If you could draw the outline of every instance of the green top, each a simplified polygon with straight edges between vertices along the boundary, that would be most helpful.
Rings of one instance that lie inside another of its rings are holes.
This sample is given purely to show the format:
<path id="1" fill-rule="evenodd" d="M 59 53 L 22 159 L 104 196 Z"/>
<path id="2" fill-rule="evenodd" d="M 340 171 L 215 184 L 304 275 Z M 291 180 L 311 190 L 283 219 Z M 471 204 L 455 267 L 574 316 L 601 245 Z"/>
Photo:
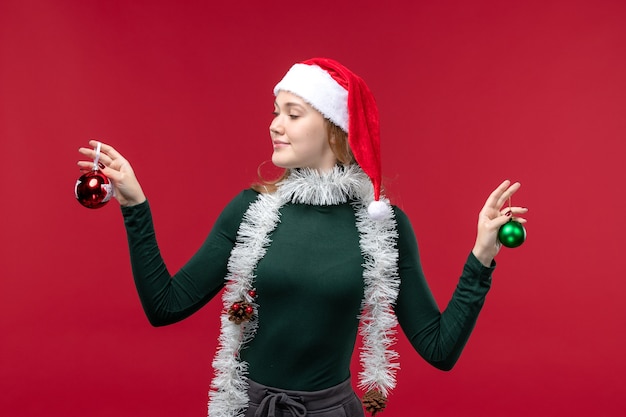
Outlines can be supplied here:
<path id="1" fill-rule="evenodd" d="M 241 352 L 242 359 L 249 363 L 249 377 L 258 383 L 290 390 L 321 390 L 337 384 L 349 378 L 350 363 L 358 328 L 358 317 L 363 296 L 363 263 L 355 221 L 355 213 L 350 203 L 322 206 L 288 203 L 280 209 L 280 221 L 271 236 L 271 245 L 263 259 L 257 264 L 255 283 L 257 294 L 259 326 L 255 337 Z M 255 191 L 245 190 L 233 199 L 220 215 L 203 245 L 182 269 L 173 276 L 168 272 L 158 248 L 148 201 L 136 206 L 122 208 L 129 242 L 132 268 L 139 295 L 147 317 L 154 326 L 168 325 L 188 317 L 204 305 L 223 288 L 229 258 L 243 214 L 258 195 Z M 456 290 L 446 309 L 441 313 L 423 276 L 415 235 L 407 217 L 399 208 L 393 207 L 397 220 L 400 288 L 395 310 L 401 328 L 419 354 L 433 366 L 447 371 L 453 367 L 470 335 L 489 288 L 495 263 L 489 268 L 483 266 L 471 253 L 468 257 Z"/>

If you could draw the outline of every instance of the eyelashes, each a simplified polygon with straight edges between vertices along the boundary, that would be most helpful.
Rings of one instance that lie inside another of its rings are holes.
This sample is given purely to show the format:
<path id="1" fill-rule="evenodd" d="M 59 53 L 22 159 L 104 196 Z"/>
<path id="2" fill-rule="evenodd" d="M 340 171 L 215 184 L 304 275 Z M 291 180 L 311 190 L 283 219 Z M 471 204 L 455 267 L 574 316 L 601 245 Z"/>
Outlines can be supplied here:
<path id="1" fill-rule="evenodd" d="M 291 120 L 295 120 L 302 116 L 301 115 L 291 114 L 288 115 L 288 116 Z M 278 111 L 274 111 L 272 112 L 273 118 L 276 118 L 280 113 Z"/>

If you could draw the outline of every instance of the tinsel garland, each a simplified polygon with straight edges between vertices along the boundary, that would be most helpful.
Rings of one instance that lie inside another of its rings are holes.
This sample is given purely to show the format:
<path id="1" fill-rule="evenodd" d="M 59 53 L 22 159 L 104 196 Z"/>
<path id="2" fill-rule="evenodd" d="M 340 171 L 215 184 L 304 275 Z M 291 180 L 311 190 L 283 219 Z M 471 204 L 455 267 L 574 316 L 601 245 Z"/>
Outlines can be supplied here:
<path id="1" fill-rule="evenodd" d="M 383 408 L 389 393 L 396 385 L 397 353 L 390 348 L 394 341 L 394 328 L 397 322 L 392 310 L 400 288 L 397 267 L 398 256 L 396 244 L 397 237 L 396 222 L 390 206 L 386 218 L 374 220 L 368 215 L 367 207 L 374 198 L 372 185 L 369 179 L 356 164 L 337 168 L 323 174 L 310 169 L 293 170 L 288 178 L 279 183 L 277 191 L 272 194 L 260 194 L 244 214 L 238 233 L 236 243 L 229 259 L 225 290 L 222 297 L 224 309 L 221 319 L 221 330 L 218 349 L 213 364 L 215 375 L 211 384 L 208 409 L 210 417 L 243 417 L 248 406 L 247 379 L 248 364 L 240 358 L 240 349 L 254 337 L 258 324 L 256 317 L 260 307 L 254 301 L 254 282 L 256 266 L 271 243 L 269 236 L 280 220 L 280 208 L 287 203 L 319 205 L 333 205 L 351 202 L 356 214 L 356 226 L 359 232 L 361 250 L 364 257 L 363 276 L 365 290 L 360 319 L 360 332 L 363 337 L 363 346 L 360 356 L 363 369 L 359 375 L 359 387 L 369 391 L 378 392 L 385 400 L 379 401 Z M 233 305 L 238 309 L 244 303 L 255 311 L 249 316 L 233 315 Z M 388 205 L 388 200 L 380 199 Z"/>

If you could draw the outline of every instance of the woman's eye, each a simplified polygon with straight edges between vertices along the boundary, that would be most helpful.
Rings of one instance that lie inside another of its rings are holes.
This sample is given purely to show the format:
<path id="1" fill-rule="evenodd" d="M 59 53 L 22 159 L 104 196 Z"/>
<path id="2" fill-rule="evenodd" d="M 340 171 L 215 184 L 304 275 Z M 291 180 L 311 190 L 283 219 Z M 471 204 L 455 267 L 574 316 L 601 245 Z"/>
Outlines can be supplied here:
<path id="1" fill-rule="evenodd" d="M 290 119 L 294 120 L 300 117 L 299 115 L 295 115 L 291 114 L 289 115 Z"/>

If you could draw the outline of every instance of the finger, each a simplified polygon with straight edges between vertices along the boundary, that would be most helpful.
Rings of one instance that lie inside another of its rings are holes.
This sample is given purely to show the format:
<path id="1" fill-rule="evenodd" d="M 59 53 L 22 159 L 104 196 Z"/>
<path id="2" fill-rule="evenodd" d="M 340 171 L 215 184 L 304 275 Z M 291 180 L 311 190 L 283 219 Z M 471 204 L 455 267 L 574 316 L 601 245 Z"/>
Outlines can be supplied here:
<path id="1" fill-rule="evenodd" d="M 96 158 L 95 157 L 95 150 L 91 148 L 80 147 L 78 151 L 81 154 L 92 159 Z"/>
<path id="2" fill-rule="evenodd" d="M 102 147 L 99 158 L 99 162 L 101 166 L 111 166 L 113 163 L 113 158 L 108 154 L 102 151 Z M 95 149 L 89 148 L 84 148 L 82 147 L 78 149 L 80 153 L 95 160 L 96 156 L 96 152 Z M 121 156 L 117 159 L 125 160 Z M 94 143 L 97 145 L 97 142 L 91 141 Z M 114 152 L 118 155 L 120 153 Z M 93 163 L 90 164 L 93 166 Z"/>
<path id="3" fill-rule="evenodd" d="M 96 150 L 91 148 L 80 147 L 78 151 L 83 155 L 92 159 L 95 160 L 96 156 Z M 110 158 L 103 153 L 101 151 L 99 161 L 101 161 L 104 159 L 110 160 Z"/>
<path id="4" fill-rule="evenodd" d="M 499 226 L 513 220 L 517 221 L 521 223 L 525 223 L 528 221 L 522 217 L 514 216 L 517 214 L 523 214 L 528 212 L 528 208 L 516 207 L 507 208 L 501 211 L 501 215 L 491 219 L 491 222 L 497 220 L 496 222 Z"/>
<path id="5" fill-rule="evenodd" d="M 516 182 L 506 189 L 504 191 L 499 197 L 495 206 L 499 208 L 502 207 L 509 199 L 521 186 L 520 182 Z"/>
<path id="6" fill-rule="evenodd" d="M 79 161 L 77 164 L 81 170 L 94 170 L 94 162 L 92 161 Z M 105 166 L 101 163 L 98 163 L 98 168 L 102 169 Z"/>
<path id="7" fill-rule="evenodd" d="M 489 226 L 494 229 L 491 230 L 497 230 L 505 224 L 512 220 L 512 217 L 506 216 L 502 215 L 504 216 L 499 216 L 491 220 L 490 219 Z"/>
<path id="8" fill-rule="evenodd" d="M 80 170 L 84 169 L 93 170 L 94 166 L 94 161 L 78 161 L 78 166 L 82 169 Z M 106 166 L 102 163 L 101 159 L 98 163 L 98 169 L 102 169 Z"/>
<path id="9" fill-rule="evenodd" d="M 106 166 L 110 167 L 112 164 L 113 163 L 113 159 L 109 156 L 107 154 L 101 153 L 100 156 L 99 160 L 100 164 Z"/>
<path id="10" fill-rule="evenodd" d="M 121 154 L 117 151 L 110 145 L 100 142 L 101 146 L 101 153 L 103 153 L 108 156 L 112 159 L 123 158 Z M 97 146 L 98 142 L 99 141 L 93 140 L 92 140 L 88 143 L 95 148 Z"/>
<path id="11" fill-rule="evenodd" d="M 105 167 L 101 169 L 101 172 L 111 180 L 114 184 L 118 185 L 122 183 L 124 178 L 122 173 L 119 171 L 113 168 L 105 166 Z"/>
<path id="12" fill-rule="evenodd" d="M 490 195 L 487 200 L 484 207 L 494 208 L 498 209 L 502 206 L 497 204 L 500 198 L 505 191 L 510 185 L 510 180 L 506 180 L 500 184 Z"/>
<path id="13" fill-rule="evenodd" d="M 528 212 L 528 208 L 522 207 L 506 207 L 500 211 L 501 215 L 511 216 L 513 214 L 523 214 Z"/>

